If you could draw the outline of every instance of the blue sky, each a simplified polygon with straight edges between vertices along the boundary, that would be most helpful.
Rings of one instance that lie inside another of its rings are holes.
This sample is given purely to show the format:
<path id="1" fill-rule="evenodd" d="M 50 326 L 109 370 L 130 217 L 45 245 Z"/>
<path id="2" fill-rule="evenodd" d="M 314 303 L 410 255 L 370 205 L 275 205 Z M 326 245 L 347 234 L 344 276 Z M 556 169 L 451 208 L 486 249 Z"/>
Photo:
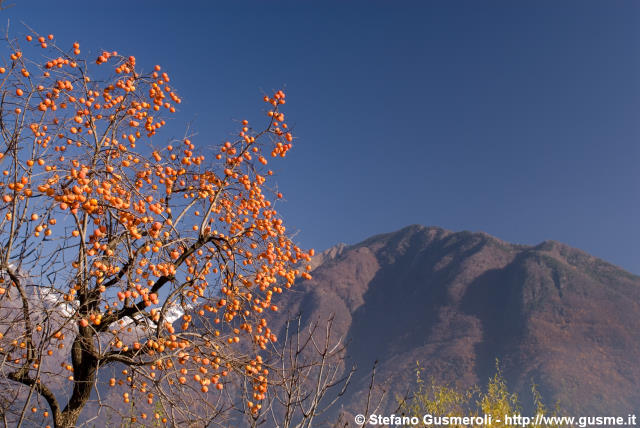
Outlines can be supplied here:
<path id="1" fill-rule="evenodd" d="M 355 243 L 369 236 L 416 223 L 456 230 L 484 231 L 507 241 L 532 245 L 551 238 L 582 249 L 636 273 L 640 273 L 640 149 L 640 3 L 631 1 L 302 1 L 172 2 L 112 0 L 108 2 L 14 0 L 15 6 L 0 13 L 11 22 L 12 35 L 22 35 L 21 20 L 44 34 L 53 33 L 62 47 L 79 40 L 84 52 L 106 49 L 137 57 L 139 66 L 149 69 L 158 62 L 168 71 L 183 100 L 179 113 L 163 136 L 168 139 L 182 135 L 187 127 L 199 134 L 192 140 L 203 147 L 225 141 L 245 116 L 257 124 L 263 109 L 262 93 L 285 87 L 288 102 L 286 112 L 297 138 L 288 159 L 275 165 L 278 184 L 286 199 L 279 207 L 297 243 L 320 250 L 339 242 Z"/>

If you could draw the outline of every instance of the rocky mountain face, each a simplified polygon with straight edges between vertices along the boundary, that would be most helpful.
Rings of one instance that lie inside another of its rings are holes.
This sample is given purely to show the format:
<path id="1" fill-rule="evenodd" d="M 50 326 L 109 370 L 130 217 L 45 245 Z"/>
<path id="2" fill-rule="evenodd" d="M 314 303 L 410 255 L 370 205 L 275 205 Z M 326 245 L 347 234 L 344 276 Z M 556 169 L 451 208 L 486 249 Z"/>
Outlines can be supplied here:
<path id="1" fill-rule="evenodd" d="M 558 242 L 547 241 L 535 246 L 509 244 L 484 233 L 452 232 L 434 227 L 410 226 L 396 232 L 378 235 L 352 246 L 339 245 L 315 257 L 312 281 L 301 282 L 279 299 L 279 307 L 288 309 L 271 326 L 279 326 L 285 318 L 301 313 L 305 324 L 334 318 L 332 332 L 334 339 L 343 338 L 347 343 L 345 370 L 354 363 L 359 369 L 346 396 L 339 401 L 345 413 L 363 413 L 373 362 L 377 361 L 377 378 L 388 390 L 383 406 L 389 411 L 394 409 L 397 394 L 402 395 L 415 379 L 416 362 L 421 365 L 423 378 L 463 387 L 475 384 L 484 385 L 495 372 L 497 358 L 510 390 L 518 392 L 522 402 L 531 402 L 531 384 L 536 384 L 546 404 L 579 414 L 625 415 L 640 405 L 640 278 L 597 258 Z"/>

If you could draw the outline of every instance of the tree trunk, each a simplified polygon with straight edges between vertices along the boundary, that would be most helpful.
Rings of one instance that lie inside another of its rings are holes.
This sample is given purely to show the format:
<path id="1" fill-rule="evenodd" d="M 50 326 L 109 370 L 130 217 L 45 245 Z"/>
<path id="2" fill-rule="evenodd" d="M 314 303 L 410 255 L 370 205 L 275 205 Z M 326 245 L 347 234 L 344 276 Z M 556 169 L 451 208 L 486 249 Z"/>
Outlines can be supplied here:
<path id="1" fill-rule="evenodd" d="M 71 398 L 64 409 L 56 417 L 54 423 L 55 428 L 69 428 L 74 427 L 83 409 L 90 397 L 92 388 L 95 386 L 98 361 L 95 356 L 95 348 L 92 335 L 85 328 L 81 328 L 73 343 L 71 352 L 74 381 L 74 386 Z"/>
<path id="2" fill-rule="evenodd" d="M 65 408 L 65 409 L 59 416 L 56 420 L 54 426 L 56 428 L 70 428 L 75 427 L 78 419 L 83 407 L 81 407 L 71 410 Z"/>

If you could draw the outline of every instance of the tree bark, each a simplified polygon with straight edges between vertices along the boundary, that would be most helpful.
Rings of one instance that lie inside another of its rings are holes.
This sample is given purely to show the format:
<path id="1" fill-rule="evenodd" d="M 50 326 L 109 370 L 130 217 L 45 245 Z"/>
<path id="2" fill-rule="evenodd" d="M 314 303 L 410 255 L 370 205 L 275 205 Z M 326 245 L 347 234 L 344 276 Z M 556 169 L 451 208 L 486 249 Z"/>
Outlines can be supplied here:
<path id="1" fill-rule="evenodd" d="M 95 355 L 95 348 L 92 335 L 88 332 L 86 328 L 81 328 L 73 343 L 71 352 L 74 381 L 74 386 L 72 394 L 65 408 L 55 417 L 54 424 L 55 428 L 69 428 L 74 427 L 83 409 L 90 397 L 92 388 L 95 385 L 98 361 Z"/>

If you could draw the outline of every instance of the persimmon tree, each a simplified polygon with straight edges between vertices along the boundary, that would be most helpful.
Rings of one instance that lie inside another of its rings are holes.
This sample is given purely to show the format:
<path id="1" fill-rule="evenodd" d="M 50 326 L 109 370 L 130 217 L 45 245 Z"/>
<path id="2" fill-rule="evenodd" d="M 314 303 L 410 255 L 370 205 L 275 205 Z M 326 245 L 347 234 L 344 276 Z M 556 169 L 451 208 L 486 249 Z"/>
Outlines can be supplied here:
<path id="1" fill-rule="evenodd" d="M 112 408 L 131 408 L 131 420 L 141 423 L 191 423 L 213 417 L 220 408 L 227 381 L 235 376 L 251 387 L 245 403 L 250 412 L 259 412 L 270 381 L 260 353 L 277 338 L 268 326 L 268 312 L 278 310 L 273 299 L 299 277 L 310 277 L 306 263 L 314 253 L 297 247 L 288 236 L 274 202 L 283 196 L 269 186 L 272 171 L 267 169 L 268 157 L 285 157 L 293 142 L 282 111 L 286 95 L 281 91 L 263 97 L 268 111 L 263 128 L 254 129 L 243 119 L 237 137 L 214 148 L 209 155 L 188 138 L 161 141 L 159 133 L 181 101 L 165 71 L 158 65 L 145 72 L 132 57 L 109 51 L 83 59 L 78 42 L 66 47 L 58 46 L 53 35 L 43 36 L 31 31 L 24 41 L 6 38 L 6 60 L 0 70 L 0 290 L 0 407 L 5 425 L 38 424 L 65 427 L 74 426 L 91 397 L 105 393 L 97 385 L 103 381 L 119 391 Z M 138 412 L 143 402 L 151 412 Z M 196 411 L 195 401 L 206 408 Z"/>

